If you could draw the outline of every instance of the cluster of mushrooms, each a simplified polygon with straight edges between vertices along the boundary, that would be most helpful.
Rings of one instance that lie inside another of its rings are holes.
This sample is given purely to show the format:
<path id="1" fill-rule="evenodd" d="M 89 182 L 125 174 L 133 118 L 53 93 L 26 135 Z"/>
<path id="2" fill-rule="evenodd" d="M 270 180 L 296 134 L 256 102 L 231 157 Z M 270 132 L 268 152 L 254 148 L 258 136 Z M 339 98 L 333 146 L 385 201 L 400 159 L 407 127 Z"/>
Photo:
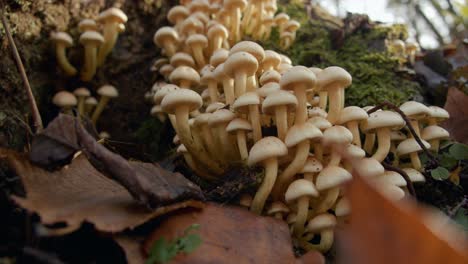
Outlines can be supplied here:
<path id="1" fill-rule="evenodd" d="M 95 75 L 98 67 L 102 66 L 106 58 L 112 51 L 117 41 L 119 34 L 125 30 L 125 24 L 128 18 L 123 11 L 116 7 L 112 7 L 99 14 L 96 20 L 87 18 L 82 20 L 78 25 L 78 29 L 80 33 L 79 41 L 83 48 L 82 68 L 80 74 L 80 79 L 85 82 L 91 81 Z M 94 97 L 89 89 L 82 87 L 75 89 L 72 93 L 67 91 L 60 91 L 53 96 L 53 103 L 66 113 L 70 113 L 72 108 L 77 107 L 79 116 L 86 116 L 90 118 L 95 125 L 109 100 L 118 96 L 118 92 L 116 88 L 110 85 L 105 85 L 96 90 L 96 94 L 100 96 L 99 101 Z M 73 39 L 67 32 L 53 32 L 51 35 L 51 40 L 55 45 L 55 49 L 57 62 L 60 68 L 66 76 L 71 77 L 78 74 L 78 70 L 72 64 L 67 57 L 67 48 L 73 47 Z"/>
<path id="2" fill-rule="evenodd" d="M 402 65 L 407 62 L 408 62 L 412 65 L 414 65 L 417 52 L 419 52 L 420 48 L 418 44 L 414 42 L 405 42 L 402 40 L 398 39 L 394 39 L 392 40 L 386 40 L 386 46 L 389 53 L 399 61 L 400 65 Z"/>
<path id="3" fill-rule="evenodd" d="M 342 186 L 351 179 L 353 168 L 375 185 L 378 190 L 393 200 L 403 199 L 407 192 L 405 179 L 397 172 L 385 170 L 381 163 L 391 151 L 395 158 L 394 164 L 403 169 L 414 183 L 424 181 L 421 163 L 417 154 L 423 149 L 408 131 L 405 121 L 397 112 L 380 110 L 367 114 L 370 107 L 345 106 L 345 89 L 352 84 L 352 77 L 345 69 L 333 66 L 324 69 L 294 66 L 288 57 L 271 50 L 265 50 L 254 41 L 237 41 L 245 34 L 259 31 L 257 38 L 266 37 L 273 23 L 264 25 L 260 22 L 274 17 L 275 1 L 210 1 L 197 0 L 183 2 L 169 11 L 168 20 L 175 26 L 159 28 L 153 39 L 167 57 L 158 59 L 152 67 L 166 80 L 156 82 L 147 96 L 155 103 L 150 113 L 162 121 L 169 120 L 177 134 L 174 141 L 187 164 L 195 174 L 208 180 L 218 180 L 232 165 L 260 166 L 264 168 L 264 178 L 253 197 L 246 194 L 241 197 L 240 204 L 250 208 L 254 213 L 272 216 L 287 222 L 297 243 L 306 250 L 328 251 L 332 247 L 334 228 L 345 221 L 351 210 Z M 449 133 L 437 124 L 448 118 L 448 113 L 441 108 L 410 101 L 400 106 L 425 146 L 434 150 L 438 149 L 440 140 L 449 137 Z M 318 244 L 310 242 L 316 234 L 321 236 Z"/>

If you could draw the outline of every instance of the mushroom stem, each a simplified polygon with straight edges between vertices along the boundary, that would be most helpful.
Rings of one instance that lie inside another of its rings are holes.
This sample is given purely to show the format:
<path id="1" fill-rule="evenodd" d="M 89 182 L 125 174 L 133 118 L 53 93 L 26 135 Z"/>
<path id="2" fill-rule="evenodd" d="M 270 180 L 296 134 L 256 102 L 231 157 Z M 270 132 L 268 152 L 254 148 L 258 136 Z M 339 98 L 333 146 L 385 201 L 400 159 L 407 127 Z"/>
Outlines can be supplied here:
<path id="1" fill-rule="evenodd" d="M 389 128 L 383 128 L 377 129 L 377 136 L 378 146 L 376 151 L 372 157 L 373 158 L 374 158 L 380 162 L 382 162 L 388 154 L 390 150 L 391 140 L 391 132 Z"/>
<path id="2" fill-rule="evenodd" d="M 170 121 L 172 126 L 176 133 L 177 134 L 179 134 L 177 130 L 177 126 L 176 119 L 175 115 L 171 114 L 168 114 L 169 118 Z"/>
<path id="3" fill-rule="evenodd" d="M 332 149 L 329 163 L 328 165 L 331 166 L 339 166 L 339 165 L 341 161 L 341 157 L 338 152 Z"/>
<path id="4" fill-rule="evenodd" d="M 316 207 L 314 212 L 317 214 L 323 213 L 332 208 L 336 201 L 337 201 L 340 191 L 339 187 L 333 187 L 326 192 L 325 197 L 321 200 L 320 201 Z"/>
<path id="5" fill-rule="evenodd" d="M 77 71 L 75 67 L 70 63 L 66 56 L 66 48 L 64 44 L 60 44 L 59 42 L 56 46 L 56 55 L 58 62 L 60 66 L 63 70 L 67 76 L 72 76 L 76 75 Z"/>
<path id="6" fill-rule="evenodd" d="M 280 105 L 275 108 L 275 118 L 277 130 L 278 138 L 283 141 L 284 141 L 287 133 L 288 127 L 287 110 L 287 106 L 285 105 Z"/>
<path id="7" fill-rule="evenodd" d="M 228 133 L 226 130 L 226 125 L 222 124 L 224 125 L 218 125 L 218 129 L 217 127 L 219 138 L 223 152 L 224 159 L 228 161 L 232 160 L 235 156 L 232 146 L 230 143 L 230 141 Z"/>
<path id="8" fill-rule="evenodd" d="M 235 97 L 233 83 L 232 79 L 228 78 L 224 78 L 223 83 L 223 88 L 225 96 L 226 104 L 228 105 L 232 105 L 233 101 L 234 103 Z"/>
<path id="9" fill-rule="evenodd" d="M 213 157 L 219 157 L 220 154 L 219 153 L 215 143 L 214 144 L 213 136 L 209 127 L 208 124 L 203 124 L 201 127 L 201 131 L 203 135 L 203 138 L 208 150 L 209 154 Z"/>
<path id="10" fill-rule="evenodd" d="M 103 32 L 104 42 L 101 46 L 98 53 L 97 58 L 97 66 L 101 66 L 104 62 L 104 61 L 107 56 L 111 51 L 115 45 L 118 37 L 118 27 L 119 27 L 118 23 L 105 23 L 103 27 Z"/>
<path id="11" fill-rule="evenodd" d="M 213 180 L 214 179 L 210 174 L 205 171 L 203 171 L 197 166 L 190 153 L 186 152 L 187 153 L 183 153 L 183 155 L 184 159 L 191 170 L 197 175 L 201 177 L 209 180 Z"/>
<path id="12" fill-rule="evenodd" d="M 231 23 L 232 43 L 235 43 L 239 41 L 240 37 L 240 24 L 241 12 L 240 8 L 234 8 L 231 15 Z"/>
<path id="13" fill-rule="evenodd" d="M 286 187 L 289 185 L 294 175 L 298 173 L 303 167 L 307 159 L 309 153 L 310 145 L 310 140 L 304 140 L 297 144 L 296 149 L 296 154 L 293 160 L 283 171 L 279 176 L 277 183 L 273 192 L 273 196 L 275 200 L 279 200 L 284 192 Z"/>
<path id="14" fill-rule="evenodd" d="M 78 109 L 79 117 L 84 116 L 86 114 L 85 111 L 85 97 L 83 96 L 78 96 L 78 107 L 77 105 Z M 432 144 L 431 145 L 432 147 Z"/>
<path id="15" fill-rule="evenodd" d="M 254 92 L 257 88 L 256 80 L 256 76 L 254 75 L 247 77 L 247 83 L 246 88 L 247 92 Z"/>
<path id="16" fill-rule="evenodd" d="M 318 142 L 314 144 L 314 155 L 318 160 L 322 162 L 323 160 L 323 147 L 321 143 L 319 142 Z"/>
<path id="17" fill-rule="evenodd" d="M 211 103 L 218 102 L 218 95 L 217 82 L 215 81 L 209 81 L 208 84 L 208 90 Z"/>
<path id="18" fill-rule="evenodd" d="M 330 123 L 334 124 L 338 121 L 341 110 L 341 93 L 339 88 L 337 87 L 333 87 L 328 90 L 329 102 L 329 109 L 328 113 L 327 118 Z"/>
<path id="19" fill-rule="evenodd" d="M 259 112 L 258 105 L 249 105 L 249 116 L 252 127 L 252 130 L 254 142 L 256 142 L 262 139 L 262 134 L 261 127 L 260 116 Z"/>
<path id="20" fill-rule="evenodd" d="M 414 130 L 417 136 L 420 137 L 420 133 L 419 122 L 416 120 L 410 120 L 410 123 Z M 410 136 L 413 137 L 412 133 L 410 133 Z"/>
<path id="21" fill-rule="evenodd" d="M 434 151 L 438 152 L 440 143 L 440 140 L 438 139 L 433 139 L 429 141 L 430 145 L 431 145 L 430 149 Z"/>
<path id="22" fill-rule="evenodd" d="M 238 130 L 236 134 L 237 142 L 241 158 L 243 161 L 247 160 L 248 156 L 248 152 L 246 139 L 246 135 L 244 130 Z"/>
<path id="23" fill-rule="evenodd" d="M 303 239 L 299 239 L 300 246 L 304 249 L 308 251 L 313 251 L 313 250 L 321 252 L 325 252 L 329 250 L 332 247 L 334 239 L 334 234 L 333 229 L 325 229 L 327 230 L 323 230 L 320 234 L 321 238 L 319 244 L 313 244 Z"/>
<path id="24" fill-rule="evenodd" d="M 306 91 L 307 90 L 302 87 L 297 87 L 294 89 L 294 93 L 297 98 L 298 102 L 295 115 L 295 124 L 302 124 L 306 122 L 308 116 L 307 111 L 307 98 Z"/>
<path id="25" fill-rule="evenodd" d="M 349 129 L 353 136 L 353 139 L 352 144 L 357 145 L 355 146 L 361 147 L 361 142 L 359 130 L 359 125 L 357 121 L 351 121 L 347 123 L 347 128 Z"/>
<path id="26" fill-rule="evenodd" d="M 261 214 L 266 200 L 272 189 L 276 179 L 278 170 L 278 163 L 277 158 L 268 158 L 263 163 L 265 170 L 265 175 L 263 180 L 253 199 L 252 204 L 250 210 L 255 213 Z"/>
<path id="27" fill-rule="evenodd" d="M 237 98 L 244 94 L 246 91 L 247 79 L 247 75 L 243 72 L 240 71 L 235 73 L 235 79 L 234 83 L 235 87 L 235 93 Z"/>
<path id="28" fill-rule="evenodd" d="M 197 45 L 197 46 L 192 48 L 193 52 L 194 58 L 196 62 L 199 67 L 200 68 L 201 68 L 206 64 L 203 52 L 203 49 Z"/>
<path id="29" fill-rule="evenodd" d="M 96 123 L 105 107 L 108 103 L 110 99 L 110 97 L 104 96 L 102 96 L 99 101 L 98 104 L 95 109 L 92 115 L 91 119 L 93 124 L 96 125 Z"/>
<path id="30" fill-rule="evenodd" d="M 327 91 L 320 91 L 319 94 L 319 107 L 324 110 L 326 110 L 327 105 L 328 95 Z"/>
<path id="31" fill-rule="evenodd" d="M 302 236 L 304 232 L 304 226 L 307 220 L 309 204 L 309 197 L 307 196 L 303 196 L 298 199 L 297 204 L 297 212 L 296 221 L 294 224 L 294 234 L 298 237 Z"/>
<path id="32" fill-rule="evenodd" d="M 311 182 L 314 182 L 314 178 L 315 174 L 313 173 L 307 172 L 305 173 L 304 174 L 304 179 L 305 179 Z"/>
<path id="33" fill-rule="evenodd" d="M 410 153 L 410 157 L 413 168 L 419 171 L 421 171 L 422 167 L 419 157 L 417 152 L 412 152 L 414 153 Z"/>
<path id="34" fill-rule="evenodd" d="M 84 68 L 82 72 L 81 79 L 84 81 L 89 81 L 92 79 L 96 72 L 97 66 L 97 46 L 94 44 L 90 43 L 85 45 L 85 63 Z"/>
<path id="35" fill-rule="evenodd" d="M 363 149 L 364 149 L 366 153 L 371 154 L 373 150 L 376 135 L 373 133 L 366 133 L 365 135 L 365 139 Z"/>

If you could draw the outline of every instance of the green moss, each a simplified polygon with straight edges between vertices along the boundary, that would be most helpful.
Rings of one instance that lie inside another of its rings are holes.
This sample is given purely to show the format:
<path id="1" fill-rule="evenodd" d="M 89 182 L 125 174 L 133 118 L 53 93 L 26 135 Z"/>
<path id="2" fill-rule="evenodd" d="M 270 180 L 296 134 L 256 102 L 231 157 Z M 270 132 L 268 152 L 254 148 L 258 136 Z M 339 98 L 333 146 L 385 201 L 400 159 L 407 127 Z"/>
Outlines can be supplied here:
<path id="1" fill-rule="evenodd" d="M 358 31 L 345 38 L 340 48 L 334 50 L 330 32 L 321 22 L 307 19 L 307 15 L 303 6 L 299 4 L 289 4 L 280 7 L 279 10 L 286 12 L 293 18 L 301 22 L 301 27 L 297 33 L 296 42 L 287 50 L 281 51 L 278 46 L 278 32 L 272 32 L 272 38 L 264 44 L 265 48 L 279 50 L 289 56 L 295 64 L 318 67 L 322 68 L 334 65 L 345 68 L 353 77 L 353 85 L 346 90 L 346 104 L 359 106 L 374 105 L 385 100 L 390 101 L 398 105 L 418 94 L 420 88 L 418 83 L 407 80 L 396 71 L 398 61 L 386 52 L 385 39 L 395 38 L 406 39 L 408 34 L 405 26 L 400 24 L 389 26 L 374 26 L 371 30 L 364 32 Z"/>

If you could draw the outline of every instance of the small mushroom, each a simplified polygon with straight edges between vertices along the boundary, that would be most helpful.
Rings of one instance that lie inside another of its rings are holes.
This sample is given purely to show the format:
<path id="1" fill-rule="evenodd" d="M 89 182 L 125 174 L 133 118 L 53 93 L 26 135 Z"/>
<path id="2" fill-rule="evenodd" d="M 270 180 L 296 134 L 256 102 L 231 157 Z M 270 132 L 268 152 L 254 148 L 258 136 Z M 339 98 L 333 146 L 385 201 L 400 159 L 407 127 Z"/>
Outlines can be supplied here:
<path id="1" fill-rule="evenodd" d="M 176 53 L 177 47 L 179 40 L 179 36 L 176 30 L 175 30 L 171 27 L 160 27 L 156 32 L 153 38 L 154 43 L 159 47 L 163 48 L 166 52 L 169 57 L 171 57 Z"/>
<path id="2" fill-rule="evenodd" d="M 51 35 L 51 40 L 55 43 L 56 47 L 56 56 L 58 63 L 63 70 L 67 76 L 72 76 L 76 75 L 77 71 L 75 67 L 71 64 L 67 58 L 66 53 L 66 48 L 73 46 L 73 40 L 70 35 L 64 32 L 57 32 L 52 34 Z"/>
<path id="3" fill-rule="evenodd" d="M 91 95 L 90 91 L 87 88 L 81 87 L 79 88 L 78 88 L 73 91 L 74 95 L 78 98 L 78 112 L 80 116 L 83 115 L 85 115 L 85 99 Z"/>
<path id="4" fill-rule="evenodd" d="M 89 115 L 97 104 L 98 104 L 98 102 L 95 97 L 90 96 L 85 99 L 84 105 L 84 114 Z"/>
<path id="5" fill-rule="evenodd" d="M 309 201 L 311 197 L 318 197 L 319 193 L 312 182 L 304 179 L 298 179 L 293 182 L 289 185 L 287 190 L 285 194 L 285 200 L 288 204 L 297 201 L 297 216 L 296 221 L 294 225 L 294 234 L 299 237 L 303 234 L 304 230 L 304 225 L 307 220 L 308 211 L 309 207 Z"/>
<path id="6" fill-rule="evenodd" d="M 52 100 L 53 104 L 61 108 L 62 112 L 66 113 L 67 114 L 72 114 L 72 108 L 77 105 L 77 100 L 75 96 L 71 93 L 67 91 L 58 91 L 54 96 Z"/>
<path id="7" fill-rule="evenodd" d="M 428 107 L 430 110 L 430 115 L 427 119 L 428 123 L 428 125 L 437 125 L 437 124 L 446 120 L 450 117 L 448 111 L 443 108 L 436 106 L 430 106 Z"/>
<path id="8" fill-rule="evenodd" d="M 439 146 L 440 140 L 449 138 L 450 136 L 449 132 L 443 128 L 435 125 L 431 125 L 424 128 L 421 134 L 422 139 L 428 141 L 431 146 L 430 149 L 435 151 L 438 152 L 439 150 Z"/>
<path id="9" fill-rule="evenodd" d="M 111 98 L 115 98 L 119 95 L 118 91 L 114 86 L 108 85 L 104 85 L 97 90 L 97 92 L 100 96 L 99 102 L 94 111 L 91 118 L 93 124 L 97 124 L 96 123 L 105 107 L 108 103 Z"/>
<path id="10" fill-rule="evenodd" d="M 334 239 L 334 229 L 337 223 L 334 215 L 328 213 L 324 213 L 316 216 L 308 222 L 306 229 L 306 233 L 316 234 L 320 233 L 320 240 L 319 244 L 312 244 L 307 242 L 302 244 L 306 250 L 315 250 L 319 251 L 323 253 L 328 251 L 332 247 Z"/>
<path id="11" fill-rule="evenodd" d="M 126 23 L 128 19 L 124 12 L 118 8 L 112 7 L 99 14 L 97 22 L 103 24 L 103 32 L 104 42 L 100 48 L 98 53 L 97 60 L 97 65 L 99 66 L 103 64 L 105 59 L 112 50 L 115 45 L 117 41 L 118 36 L 121 31 L 121 24 Z"/>
<path id="12" fill-rule="evenodd" d="M 298 103 L 297 98 L 292 94 L 286 91 L 281 90 L 277 90 L 266 97 L 262 104 L 262 112 L 265 114 L 274 115 L 275 117 L 277 132 L 279 138 L 284 141 L 288 130 L 288 112 L 293 111 L 296 107 Z"/>
<path id="13" fill-rule="evenodd" d="M 419 120 L 425 119 L 426 118 L 430 116 L 431 112 L 431 110 L 426 106 L 421 103 L 414 101 L 410 101 L 403 103 L 399 108 L 408 118 L 417 136 L 420 137 L 420 127 Z"/>
<path id="14" fill-rule="evenodd" d="M 85 52 L 84 64 L 84 68 L 82 69 L 81 78 L 84 81 L 90 81 L 93 77 L 95 75 L 98 64 L 97 58 L 98 54 L 98 49 L 100 45 L 104 42 L 104 38 L 100 33 L 93 31 L 85 31 L 80 37 L 80 43 L 84 46 Z"/>
<path id="15" fill-rule="evenodd" d="M 275 70 L 266 70 L 268 71 L 263 72 L 259 80 L 260 85 L 262 86 L 266 84 L 271 82 L 275 83 L 279 83 L 279 82 L 281 78 L 281 74 Z"/>
<path id="16" fill-rule="evenodd" d="M 275 91 L 280 91 L 280 87 L 278 83 L 273 82 L 269 82 L 265 84 L 256 91 L 260 97 L 263 100 L 271 94 L 277 92 Z M 297 100 L 295 97 L 295 99 L 297 105 Z M 294 105 L 294 109 L 293 110 L 295 109 L 296 105 Z"/>
<path id="17" fill-rule="evenodd" d="M 217 80 L 213 72 L 213 69 L 210 65 L 205 72 L 202 74 L 201 79 L 201 83 L 207 85 L 208 89 L 209 98 L 211 103 L 218 102 L 219 100 L 218 95 L 218 91 Z"/>
<path id="18" fill-rule="evenodd" d="M 174 71 L 174 67 L 173 66 L 169 64 L 166 64 L 162 66 L 161 67 L 159 70 L 159 73 L 163 76 L 165 80 L 169 80 L 169 78 L 170 74 Z"/>
<path id="19" fill-rule="evenodd" d="M 359 130 L 359 123 L 360 121 L 368 119 L 369 116 L 366 111 L 359 107 L 355 106 L 348 106 L 350 107 L 345 107 L 341 113 L 339 119 L 338 124 L 346 126 L 352 134 L 353 135 L 353 139 L 352 144 L 357 145 L 355 146 L 361 147 L 361 142 Z"/>
<path id="20" fill-rule="evenodd" d="M 242 95 L 246 92 L 247 82 L 247 78 L 255 75 L 258 67 L 258 63 L 255 57 L 249 53 L 245 52 L 236 52 L 228 57 L 228 58 L 224 64 L 224 73 L 230 77 L 234 79 L 234 88 L 236 97 L 240 97 Z"/>
<path id="21" fill-rule="evenodd" d="M 265 52 L 263 48 L 263 47 L 256 43 L 251 41 L 242 41 L 231 47 L 229 55 L 231 56 L 236 53 L 239 52 L 246 52 L 255 57 L 257 61 L 257 71 L 259 68 L 259 64 L 260 66 L 265 57 Z M 256 75 L 255 73 L 253 74 L 248 76 L 247 79 L 246 86 L 247 84 L 246 90 L 252 92 L 250 91 L 255 91 L 258 85 L 257 84 Z"/>
<path id="22" fill-rule="evenodd" d="M 234 118 L 229 124 L 226 128 L 226 131 L 230 133 L 236 133 L 237 145 L 239 149 L 241 160 L 246 161 L 248 157 L 247 138 L 246 134 L 247 132 L 252 131 L 252 127 L 250 123 L 246 120 L 241 118 Z"/>
<path id="23" fill-rule="evenodd" d="M 265 50 L 265 56 L 262 62 L 261 63 L 261 68 L 260 66 L 261 72 L 272 71 L 278 67 L 281 62 L 281 58 L 277 52 L 270 50 Z"/>
<path id="24" fill-rule="evenodd" d="M 180 66 L 171 72 L 171 73 L 169 77 L 170 82 L 179 86 L 180 88 L 185 89 L 190 89 L 195 86 L 197 86 L 200 82 L 200 76 L 198 72 L 194 69 L 190 67 L 186 66 Z"/>
<path id="25" fill-rule="evenodd" d="M 340 149 L 345 147 L 352 142 L 353 136 L 351 132 L 346 128 L 342 126 L 333 126 L 326 129 L 323 134 L 323 145 L 326 147 L 331 147 L 331 151 L 330 160 L 328 165 L 337 166 L 341 163 L 341 154 Z"/>
<path id="26" fill-rule="evenodd" d="M 176 52 L 170 59 L 170 64 L 175 68 L 179 67 L 180 66 L 185 66 L 193 68 L 195 67 L 195 62 L 191 55 L 187 53 L 183 52 Z"/>
<path id="27" fill-rule="evenodd" d="M 262 137 L 261 124 L 260 115 L 259 111 L 260 99 L 257 93 L 253 92 L 248 92 L 238 97 L 232 106 L 234 110 L 240 113 L 248 114 L 250 123 L 251 123 L 253 131 L 252 130 L 254 142 L 259 141 Z"/>
<path id="28" fill-rule="evenodd" d="M 206 63 L 204 55 L 204 51 L 208 46 L 208 40 L 204 35 L 200 34 L 194 34 L 192 35 L 191 35 L 186 39 L 185 44 L 190 47 L 194 58 L 199 68 L 202 68 Z"/>
<path id="29" fill-rule="evenodd" d="M 319 192 L 325 192 L 324 196 L 320 200 L 318 204 L 314 209 L 314 213 L 321 213 L 325 212 L 332 207 L 335 203 L 338 197 L 340 191 L 340 187 L 344 184 L 352 179 L 351 174 L 346 170 L 340 167 L 332 165 L 327 165 L 318 175 L 316 179 L 316 187 Z"/>
<path id="30" fill-rule="evenodd" d="M 98 25 L 97 25 L 95 20 L 91 19 L 84 19 L 80 21 L 78 25 L 78 30 L 82 33 L 86 32 L 87 31 L 98 31 Z"/>
<path id="31" fill-rule="evenodd" d="M 319 173 L 322 171 L 323 167 L 322 163 L 316 158 L 313 156 L 309 155 L 306 162 L 304 166 L 300 172 L 304 177 L 304 179 L 309 181 L 314 182 L 314 177 Z"/>
<path id="32" fill-rule="evenodd" d="M 423 151 L 421 147 L 414 138 L 410 138 L 401 142 L 397 147 L 397 155 L 401 157 L 407 155 L 409 155 L 414 169 L 421 171 L 422 167 L 418 154 L 418 152 L 419 152 Z M 421 140 L 424 145 L 426 148 L 430 148 L 430 144 L 424 140 Z"/>
<path id="33" fill-rule="evenodd" d="M 267 215 L 274 216 L 274 218 L 278 219 L 283 220 L 284 216 L 288 214 L 290 211 L 288 207 L 282 202 L 278 201 L 274 201 L 270 206 L 267 212 Z"/>
<path id="34" fill-rule="evenodd" d="M 181 5 L 176 5 L 178 6 L 173 6 L 169 11 L 167 15 L 167 18 L 170 23 L 173 24 L 176 30 L 179 28 L 181 23 L 189 16 L 189 12 L 187 8 L 185 6 Z"/>
<path id="35" fill-rule="evenodd" d="M 223 42 L 228 38 L 229 34 L 226 28 L 222 24 L 216 23 L 216 24 L 209 28 L 207 34 L 209 42 L 209 54 L 213 54 L 215 52 L 220 49 L 222 49 Z M 217 65 L 213 65 L 214 67 Z"/>

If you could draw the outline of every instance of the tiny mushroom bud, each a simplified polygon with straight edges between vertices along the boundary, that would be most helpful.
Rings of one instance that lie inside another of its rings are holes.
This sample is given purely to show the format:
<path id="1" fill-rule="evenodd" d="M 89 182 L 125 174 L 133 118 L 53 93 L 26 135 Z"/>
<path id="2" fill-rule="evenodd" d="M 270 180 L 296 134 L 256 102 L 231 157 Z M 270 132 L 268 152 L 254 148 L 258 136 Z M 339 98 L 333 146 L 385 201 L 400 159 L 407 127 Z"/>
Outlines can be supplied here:
<path id="1" fill-rule="evenodd" d="M 252 125 L 254 142 L 259 141 L 262 137 L 261 124 L 260 115 L 259 111 L 260 99 L 257 93 L 253 92 L 248 92 L 238 97 L 236 101 L 232 104 L 233 109 L 238 112 L 248 114 L 251 125 Z"/>
<path id="2" fill-rule="evenodd" d="M 72 108 L 77 105 L 77 100 L 75 96 L 71 93 L 67 91 L 60 91 L 55 94 L 52 100 L 53 104 L 61 108 L 62 111 L 67 114 L 72 114 Z"/>
<path id="3" fill-rule="evenodd" d="M 100 33 L 93 31 L 85 31 L 80 37 L 80 43 L 85 47 L 85 52 L 84 67 L 81 74 L 81 79 L 84 81 L 90 81 L 93 77 L 95 75 L 98 63 L 97 60 L 98 47 L 104 42 L 104 39 Z"/>
<path id="4" fill-rule="evenodd" d="M 246 134 L 247 132 L 252 131 L 252 127 L 250 123 L 246 120 L 241 118 L 234 118 L 229 124 L 226 128 L 226 131 L 230 133 L 236 133 L 237 145 L 239 149 L 241 160 L 246 161 L 248 157 L 247 137 Z"/>
<path id="5" fill-rule="evenodd" d="M 81 87 L 82 88 L 78 88 L 73 91 L 74 95 L 78 98 L 78 111 L 79 115 L 85 115 L 85 99 L 91 95 L 89 90 L 87 88 Z"/>
<path id="6" fill-rule="evenodd" d="M 156 32 L 153 39 L 154 43 L 158 46 L 164 49 L 169 57 L 172 57 L 176 52 L 176 46 L 178 45 L 179 39 L 178 33 L 171 27 L 160 27 Z"/>
<path id="7" fill-rule="evenodd" d="M 312 182 L 304 179 L 298 179 L 291 183 L 288 188 L 285 194 L 285 201 L 289 204 L 293 202 L 293 201 L 297 201 L 297 216 L 296 221 L 294 225 L 294 232 L 296 236 L 300 237 L 304 231 L 304 224 L 306 223 L 309 205 L 309 201 L 311 197 L 318 197 L 319 193 Z"/>
<path id="8" fill-rule="evenodd" d="M 254 197 L 251 207 L 251 211 L 258 214 L 262 212 L 266 200 L 272 189 L 276 179 L 278 171 L 278 158 L 287 155 L 288 151 L 287 147 L 282 141 L 275 137 L 266 137 L 256 142 L 250 151 L 248 159 L 248 165 L 252 166 L 258 163 L 261 163 L 265 170 L 265 175 L 261 185 L 258 189 Z"/>
<path id="9" fill-rule="evenodd" d="M 414 138 L 408 138 L 400 143 L 397 147 L 397 155 L 401 157 L 402 156 L 409 155 L 414 169 L 421 171 L 422 167 L 418 154 L 418 152 L 419 152 L 423 151 L 421 147 Z M 424 140 L 421 140 L 424 145 L 426 148 L 430 148 L 430 144 Z"/>
<path id="10" fill-rule="evenodd" d="M 328 251 L 332 247 L 334 239 L 334 229 L 337 223 L 334 215 L 327 213 L 319 214 L 309 221 L 306 228 L 306 232 L 316 234 L 320 233 L 320 244 L 313 244 L 307 243 L 309 246 L 305 248 L 308 250 L 315 250 L 319 251 L 323 253 Z"/>
<path id="11" fill-rule="evenodd" d="M 103 24 L 103 32 L 104 42 L 102 46 L 100 47 L 97 59 L 97 65 L 99 66 L 103 64 L 106 57 L 112 50 L 116 43 L 119 34 L 121 30 L 121 24 L 126 23 L 128 19 L 124 12 L 118 8 L 112 7 L 99 14 L 97 21 Z"/>
<path id="12" fill-rule="evenodd" d="M 277 219 L 283 220 L 283 217 L 289 213 L 290 212 L 289 208 L 282 202 L 280 201 L 274 201 L 270 206 L 267 212 L 267 214 L 273 216 Z"/>
<path id="13" fill-rule="evenodd" d="M 51 40 L 55 43 L 56 47 L 56 57 L 58 62 L 60 66 L 64 71 L 66 75 L 70 76 L 74 76 L 77 72 L 76 68 L 70 63 L 66 56 L 66 48 L 72 46 L 73 44 L 73 40 L 70 35 L 64 32 L 57 32 L 51 34 Z"/>
<path id="14" fill-rule="evenodd" d="M 95 109 L 91 118 L 93 124 L 97 124 L 96 123 L 105 107 L 108 103 L 111 98 L 115 98 L 119 95 L 118 91 L 114 86 L 108 85 L 104 85 L 97 90 L 97 92 L 101 97 L 100 96 L 99 102 Z"/>

